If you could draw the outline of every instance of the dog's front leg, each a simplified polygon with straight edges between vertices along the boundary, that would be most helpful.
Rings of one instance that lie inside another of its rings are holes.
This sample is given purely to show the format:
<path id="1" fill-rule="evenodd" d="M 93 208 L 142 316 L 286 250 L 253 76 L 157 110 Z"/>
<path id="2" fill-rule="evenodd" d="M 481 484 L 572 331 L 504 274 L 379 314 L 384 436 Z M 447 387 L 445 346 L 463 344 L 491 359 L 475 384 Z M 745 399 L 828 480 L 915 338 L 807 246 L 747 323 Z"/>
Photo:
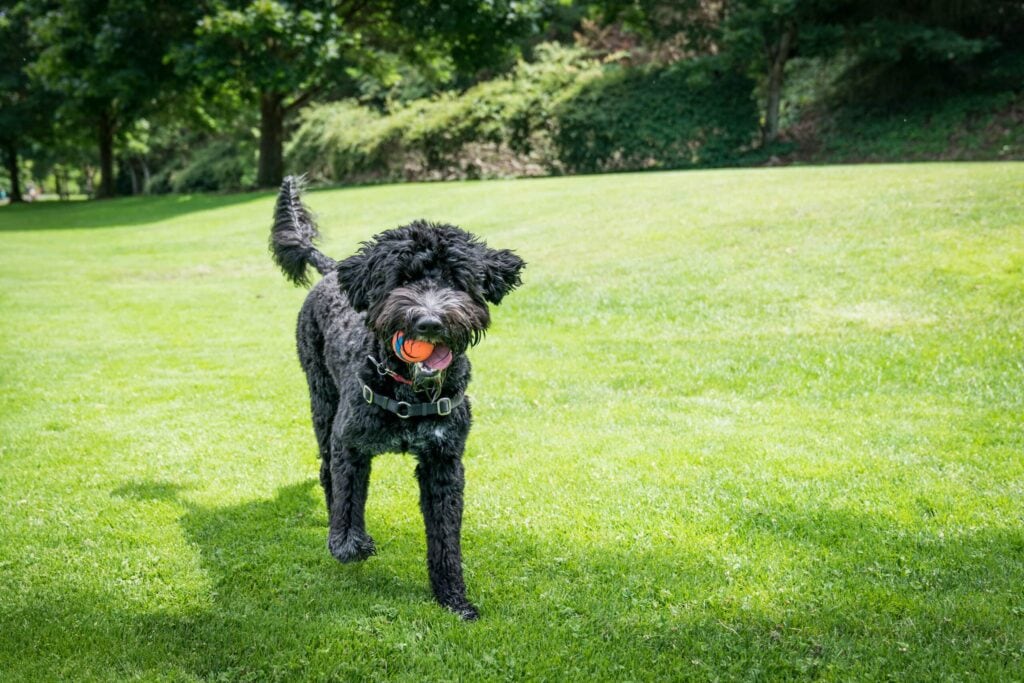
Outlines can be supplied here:
<path id="1" fill-rule="evenodd" d="M 373 539 L 366 533 L 364 516 L 370 473 L 370 457 L 361 454 L 350 448 L 336 446 L 332 451 L 330 467 L 331 503 L 329 522 L 328 548 L 335 558 L 344 563 L 363 560 L 376 553 Z"/>
<path id="2" fill-rule="evenodd" d="M 477 609 L 467 599 L 462 569 L 461 546 L 460 540 L 463 505 L 464 473 L 460 453 L 454 455 L 436 451 L 421 454 L 416 470 L 420 491 L 420 504 L 425 523 L 427 544 L 427 563 L 432 588 L 437 601 L 466 620 L 475 620 L 478 616 Z"/>

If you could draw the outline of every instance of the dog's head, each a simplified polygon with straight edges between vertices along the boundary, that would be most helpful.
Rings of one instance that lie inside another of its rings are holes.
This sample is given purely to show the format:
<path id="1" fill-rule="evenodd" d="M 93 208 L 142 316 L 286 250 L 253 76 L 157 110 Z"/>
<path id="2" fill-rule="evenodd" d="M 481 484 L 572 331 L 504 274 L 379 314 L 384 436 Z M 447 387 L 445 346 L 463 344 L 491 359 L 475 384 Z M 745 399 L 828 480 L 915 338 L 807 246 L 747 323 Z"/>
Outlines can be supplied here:
<path id="1" fill-rule="evenodd" d="M 512 251 L 492 249 L 469 233 L 453 226 L 415 222 L 406 226 L 383 232 L 363 244 L 359 252 L 338 264 L 338 281 L 355 310 L 366 313 L 366 323 L 376 336 L 385 343 L 400 331 L 408 338 L 434 343 L 434 351 L 429 359 L 415 364 L 414 374 L 428 377 L 445 369 L 455 355 L 461 354 L 482 338 L 490 323 L 488 304 L 497 304 L 514 288 L 521 284 L 520 273 L 526 263 Z"/>

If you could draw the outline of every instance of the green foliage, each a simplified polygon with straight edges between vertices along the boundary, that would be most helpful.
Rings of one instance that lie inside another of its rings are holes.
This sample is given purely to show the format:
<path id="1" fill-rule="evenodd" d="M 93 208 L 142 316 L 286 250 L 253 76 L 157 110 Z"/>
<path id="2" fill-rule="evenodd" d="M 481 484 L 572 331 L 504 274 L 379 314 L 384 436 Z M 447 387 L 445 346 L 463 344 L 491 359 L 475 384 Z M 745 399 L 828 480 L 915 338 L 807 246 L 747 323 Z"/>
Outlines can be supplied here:
<path id="1" fill-rule="evenodd" d="M 228 188 L 249 184 L 238 165 L 249 154 L 226 140 L 261 116 L 260 185 L 281 174 L 282 143 L 292 134 L 287 165 L 323 180 L 350 181 L 484 177 L 587 171 L 757 163 L 798 147 L 794 158 L 856 158 L 855 146 L 873 150 L 866 158 L 892 158 L 900 150 L 917 149 L 910 156 L 946 155 L 940 140 L 955 138 L 955 148 L 976 144 L 978 157 L 1016 155 L 1014 116 L 1005 112 L 985 123 L 985 102 L 1003 106 L 1020 91 L 1024 57 L 1017 43 L 1024 32 L 1024 4 L 1016 0 L 733 0 L 373 0 L 337 3 L 331 0 L 213 0 L 203 3 L 70 0 L 16 0 L 0 8 L 0 143 L 9 168 L 76 170 L 93 177 L 99 156 L 106 194 L 113 163 L 136 170 L 129 188 L 151 173 L 153 189 Z M 568 42 L 576 29 L 595 53 L 533 44 L 540 36 Z M 799 147 L 815 126 L 823 137 L 814 153 Z M 1009 141 L 997 146 L 988 128 L 1007 128 Z M 758 124 L 763 128 L 764 146 L 750 148 Z M 894 117 L 923 126 L 908 134 Z M 751 101 L 760 104 L 752 127 Z M 211 140 L 215 151 L 198 153 Z"/>
<path id="2" fill-rule="evenodd" d="M 822 117 L 818 131 L 818 148 L 808 160 L 851 161 L 905 161 L 935 159 L 971 160 L 976 159 L 1024 159 L 1024 128 L 1019 124 L 1024 118 L 1024 94 L 1008 92 L 996 93 L 969 93 L 929 100 L 917 99 L 891 110 L 868 107 L 847 106 Z"/>
<path id="3" fill-rule="evenodd" d="M 754 78 L 762 105 L 764 134 L 769 141 L 777 136 L 780 119 L 780 96 L 786 64 L 792 57 L 837 59 L 851 65 L 844 75 L 844 88 L 851 103 L 892 101 L 907 97 L 932 97 L 939 93 L 968 89 L 985 66 L 978 58 L 1001 48 L 1014 48 L 1024 33 L 1024 4 L 1013 0 L 940 0 L 933 2 L 870 0 L 733 0 L 720 3 L 658 0 L 605 0 L 593 3 L 604 10 L 606 21 L 622 21 L 646 35 L 668 39 L 674 34 L 676 42 L 698 51 L 717 54 Z"/>
<path id="4" fill-rule="evenodd" d="M 319 180 L 346 182 L 714 166 L 761 163 L 773 156 L 821 162 L 833 159 L 1018 158 L 1013 112 L 1000 119 L 991 118 L 1013 98 L 1009 84 L 1020 82 L 1023 61 L 1004 51 L 985 69 L 986 90 L 928 98 L 908 85 L 898 106 L 880 106 L 868 96 L 855 103 L 843 93 L 850 75 L 864 58 L 853 50 L 790 61 L 781 123 L 792 130 L 788 139 L 772 145 L 753 147 L 758 128 L 754 82 L 725 66 L 731 59 L 693 59 L 662 67 L 632 68 L 597 64 L 576 51 L 548 46 L 538 49 L 538 62 L 520 64 L 510 76 L 481 84 L 459 96 L 452 94 L 411 102 L 386 115 L 349 103 L 310 108 L 289 147 L 289 167 L 296 172 L 308 171 Z M 481 157 L 487 151 L 503 155 L 501 163 Z M 883 90 L 873 88 L 876 99 Z"/>
<path id="5" fill-rule="evenodd" d="M 234 138 L 220 138 L 209 142 L 195 152 L 181 168 L 168 167 L 152 178 L 148 191 L 155 194 L 167 192 L 183 193 L 204 192 L 219 192 L 252 188 L 255 184 L 256 152 L 254 141 Z"/>
<path id="6" fill-rule="evenodd" d="M 482 147 L 501 152 L 517 162 L 504 168 L 518 174 L 532 162 L 540 171 L 583 171 L 723 165 L 733 164 L 752 142 L 758 124 L 749 80 L 724 67 L 720 60 L 698 60 L 641 70 L 602 67 L 577 51 L 547 46 L 538 48 L 538 62 L 521 64 L 508 77 L 487 82 L 458 95 L 449 94 L 412 103 L 385 117 L 350 104 L 312 108 L 307 112 L 289 150 L 289 167 L 298 172 L 310 170 L 316 178 L 338 181 L 363 181 L 446 174 L 465 177 L 482 174 L 473 164 Z"/>
<path id="7" fill-rule="evenodd" d="M 525 157 L 544 150 L 554 112 L 559 104 L 602 73 L 600 66 L 577 51 L 550 45 L 537 48 L 538 62 L 520 62 L 509 76 L 482 83 L 459 95 L 450 93 L 402 105 L 386 116 L 348 102 L 308 108 L 287 152 L 290 167 L 297 172 L 307 171 L 321 179 L 343 181 L 427 177 L 430 173 L 477 174 L 466 154 L 467 145 L 484 145 L 505 150 L 508 155 Z"/>
<path id="8" fill-rule="evenodd" d="M 925 63 L 962 62 L 967 61 L 999 45 L 993 37 L 969 38 L 951 29 L 922 24 L 881 20 L 875 20 L 855 27 L 848 34 L 848 38 L 858 44 L 858 57 L 867 62 L 887 62 L 892 63 L 907 59 Z"/>
<path id="9" fill-rule="evenodd" d="M 0 10 L 0 142 L 14 142 L 24 139 L 27 144 L 32 134 L 46 133 L 52 108 L 56 103 L 52 94 L 45 91 L 39 83 L 32 83 L 24 66 L 36 58 L 38 46 L 31 42 L 31 7 L 24 2 L 19 2 Z"/>
<path id="10" fill-rule="evenodd" d="M 405 120 L 403 140 L 412 149 L 422 154 L 428 167 L 437 169 L 457 158 L 465 145 L 472 142 L 505 145 L 515 153 L 528 154 L 537 144 L 543 144 L 538 138 L 545 135 L 558 104 L 573 96 L 586 83 L 599 77 L 601 72 L 597 64 L 585 58 L 579 51 L 548 45 L 537 49 L 538 61 L 531 63 L 521 62 L 510 76 L 481 84 L 458 96 L 449 95 L 408 108 L 398 115 Z"/>
<path id="11" fill-rule="evenodd" d="M 598 0 L 587 3 L 604 23 L 619 22 L 648 40 L 670 40 L 681 34 L 685 35 L 687 45 L 692 48 L 698 45 L 702 50 L 708 46 L 708 41 L 714 39 L 725 5 L 731 6 L 738 3 L 715 3 L 704 0 Z"/>
<path id="12" fill-rule="evenodd" d="M 372 155 L 376 150 L 370 149 L 362 151 L 370 129 L 378 125 L 382 117 L 372 110 L 349 101 L 343 101 L 307 107 L 300 115 L 301 123 L 291 138 L 285 154 L 289 167 L 314 179 L 321 180 L 347 177 L 361 169 L 376 168 L 387 164 L 387 159 L 382 157 L 366 158 L 367 154 Z"/>
<path id="13" fill-rule="evenodd" d="M 45 88 L 60 95 L 61 104 L 55 113 L 60 117 L 96 136 L 102 176 L 100 196 L 114 195 L 113 159 L 115 146 L 122 134 L 140 118 L 165 107 L 176 91 L 176 75 L 165 58 L 172 44 L 182 39 L 195 20 L 197 8 L 193 3 L 180 3 L 169 0 L 122 0 L 118 2 L 94 2 L 90 0 L 32 0 L 32 44 L 39 53 L 26 70 Z"/>
<path id="14" fill-rule="evenodd" d="M 181 38 L 187 26 L 194 20 L 194 14 L 173 1 L 125 0 L 109 3 L 98 3 L 87 0 L 57 0 L 51 3 L 40 1 L 33 3 L 32 41 L 41 51 L 29 70 L 49 88 L 64 95 L 65 112 L 95 119 L 97 107 L 107 107 L 118 121 L 131 122 L 138 113 L 154 107 L 154 100 L 169 83 L 173 72 L 164 58 L 172 42 Z"/>
<path id="15" fill-rule="evenodd" d="M 485 69 L 499 68 L 509 65 L 509 58 L 516 54 L 518 40 L 540 34 L 542 20 L 555 0 L 405 0 L 393 3 L 390 18 L 394 26 L 401 27 L 410 44 L 396 51 L 421 55 L 426 48 L 449 56 L 460 73 L 473 76 Z"/>
<path id="16" fill-rule="evenodd" d="M 261 135 L 259 183 L 266 186 L 280 182 L 284 119 L 327 90 L 355 94 L 360 80 L 370 76 L 384 83 L 394 78 L 401 60 L 430 64 L 448 55 L 454 65 L 470 73 L 498 62 L 521 32 L 531 30 L 536 4 L 486 0 L 419 0 L 398 3 L 387 0 L 373 0 L 340 7 L 331 0 L 298 3 L 287 0 L 241 0 L 237 2 L 218 2 L 200 22 L 193 40 L 176 51 L 180 70 L 196 75 L 213 88 L 229 82 L 261 103 Z"/>
<path id="17" fill-rule="evenodd" d="M 766 53 L 780 38 L 790 26 L 804 24 L 801 28 L 806 28 L 809 13 L 818 3 L 798 0 L 735 0 L 726 4 L 724 16 L 717 27 L 716 33 L 730 58 L 739 62 L 754 60 L 759 68 L 765 68 Z"/>
<path id="18" fill-rule="evenodd" d="M 639 70 L 613 69 L 602 79 L 592 82 L 573 98 L 562 101 L 556 112 L 555 139 L 559 158 L 567 170 L 585 172 L 647 168 L 675 168 L 730 165 L 751 145 L 757 130 L 757 112 L 751 96 L 752 81 L 723 66 L 721 60 L 706 59 L 681 62 L 671 66 Z"/>
<path id="19" fill-rule="evenodd" d="M 2 187 L 12 200 L 20 200 L 23 181 L 19 176 L 23 156 L 33 150 L 33 144 L 50 141 L 54 128 L 51 115 L 58 102 L 54 94 L 29 78 L 25 65 L 36 58 L 39 48 L 30 41 L 31 6 L 24 2 L 11 3 L 0 11 L 0 159 L 4 181 Z"/>
<path id="20" fill-rule="evenodd" d="M 966 2 L 959 13 L 941 12 L 938 6 L 895 22 L 882 11 L 878 17 L 847 27 L 845 48 L 809 60 L 797 60 L 789 74 L 790 81 L 785 98 L 792 106 L 786 117 L 793 137 L 801 143 L 794 159 L 818 162 L 923 160 L 928 159 L 1024 159 L 1024 134 L 1021 130 L 1024 71 L 1024 55 L 1017 46 L 1002 45 L 1002 32 L 990 28 L 989 33 L 967 37 L 987 14 L 982 4 Z M 1009 26 L 1019 21 L 1023 13 L 1004 12 Z"/>
<path id="21" fill-rule="evenodd" d="M 342 59 L 347 40 L 342 30 L 342 21 L 329 2 L 296 4 L 274 0 L 254 0 L 250 2 L 229 3 L 215 2 L 208 13 L 198 23 L 193 40 L 180 46 L 175 56 L 180 71 L 198 75 L 211 84 L 240 84 L 251 92 L 295 93 L 320 83 L 330 73 L 345 77 Z"/>

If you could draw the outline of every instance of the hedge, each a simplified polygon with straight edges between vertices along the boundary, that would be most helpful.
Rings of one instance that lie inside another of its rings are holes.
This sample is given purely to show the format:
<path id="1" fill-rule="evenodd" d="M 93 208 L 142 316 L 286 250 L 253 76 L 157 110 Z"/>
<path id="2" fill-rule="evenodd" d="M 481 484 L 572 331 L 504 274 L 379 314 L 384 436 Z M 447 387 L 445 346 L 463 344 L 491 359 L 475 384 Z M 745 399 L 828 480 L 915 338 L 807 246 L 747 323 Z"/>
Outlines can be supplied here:
<path id="1" fill-rule="evenodd" d="M 520 64 L 509 76 L 481 84 L 461 94 L 450 93 L 414 102 L 385 115 L 349 101 L 307 108 L 285 154 L 289 170 L 307 173 L 316 180 L 351 182 L 477 177 L 727 165 L 737 163 L 757 136 L 758 118 L 752 82 L 714 59 L 691 60 L 666 67 L 638 69 L 599 64 L 578 50 L 551 45 L 540 48 L 538 62 Z"/>

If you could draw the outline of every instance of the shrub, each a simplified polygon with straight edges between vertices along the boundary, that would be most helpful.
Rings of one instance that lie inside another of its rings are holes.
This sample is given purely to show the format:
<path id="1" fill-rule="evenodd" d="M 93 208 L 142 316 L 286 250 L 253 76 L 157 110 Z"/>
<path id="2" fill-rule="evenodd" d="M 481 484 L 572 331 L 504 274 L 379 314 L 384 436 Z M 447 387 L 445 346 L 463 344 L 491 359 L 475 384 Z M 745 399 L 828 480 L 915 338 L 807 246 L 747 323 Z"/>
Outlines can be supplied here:
<path id="1" fill-rule="evenodd" d="M 1024 117 L 1024 97 L 1018 92 L 958 94 L 943 98 L 913 100 L 902 107 L 887 111 L 876 107 L 847 107 L 822 116 L 818 126 L 819 148 L 813 159 L 846 162 L 869 161 L 896 161 L 942 159 L 958 160 L 977 159 L 1020 159 L 1024 154 L 1024 129 L 1020 124 Z"/>
<path id="2" fill-rule="evenodd" d="M 612 68 L 603 78 L 591 82 L 573 97 L 562 101 L 555 113 L 554 139 L 559 159 L 569 171 L 586 172 L 648 168 L 676 168 L 735 164 L 756 138 L 758 127 L 758 112 L 752 95 L 753 83 L 746 77 L 724 67 L 718 59 L 696 59 L 662 67 L 640 69 Z"/>
<path id="3" fill-rule="evenodd" d="M 411 103 L 384 116 L 351 102 L 310 107 L 303 113 L 301 123 L 286 152 L 288 167 L 298 172 L 306 172 L 318 180 L 353 181 L 518 175 L 531 168 L 540 173 L 547 172 L 546 162 L 553 161 L 538 152 L 549 147 L 544 140 L 554 108 L 590 80 L 597 78 L 603 73 L 599 64 L 585 57 L 581 51 L 552 45 L 538 47 L 539 61 L 532 63 L 521 62 L 509 76 L 480 84 L 459 95 L 449 93 Z"/>
<path id="4" fill-rule="evenodd" d="M 173 192 L 178 193 L 236 190 L 253 186 L 257 166 L 255 145 L 251 141 L 228 138 L 213 141 L 195 152 L 186 166 L 180 170 L 172 173 L 170 177 L 170 185 Z"/>
<path id="5" fill-rule="evenodd" d="M 350 102 L 308 108 L 286 154 L 289 167 L 321 180 L 348 181 L 483 177 L 539 174 L 564 171 L 593 171 L 737 164 L 756 136 L 758 119 L 751 80 L 724 67 L 721 60 L 705 59 L 643 69 L 602 66 L 578 50 L 549 45 L 538 48 L 539 61 L 519 64 L 509 76 L 477 85 L 460 95 L 451 93 L 413 102 L 385 116 Z"/>
<path id="6" fill-rule="evenodd" d="M 787 86 L 786 99 L 799 102 L 789 120 L 788 137 L 797 143 L 791 160 L 816 162 L 910 161 L 917 160 L 1020 159 L 1024 153 L 1024 90 L 1024 53 L 1010 50 L 994 51 L 953 60 L 955 53 L 950 53 L 948 63 L 930 66 L 921 62 L 919 49 L 908 57 L 899 51 L 890 63 L 853 52 L 824 63 L 820 60 L 798 60 Z M 809 83 L 808 75 L 822 64 L 828 68 L 828 79 L 816 83 L 804 93 L 793 85 Z"/>

